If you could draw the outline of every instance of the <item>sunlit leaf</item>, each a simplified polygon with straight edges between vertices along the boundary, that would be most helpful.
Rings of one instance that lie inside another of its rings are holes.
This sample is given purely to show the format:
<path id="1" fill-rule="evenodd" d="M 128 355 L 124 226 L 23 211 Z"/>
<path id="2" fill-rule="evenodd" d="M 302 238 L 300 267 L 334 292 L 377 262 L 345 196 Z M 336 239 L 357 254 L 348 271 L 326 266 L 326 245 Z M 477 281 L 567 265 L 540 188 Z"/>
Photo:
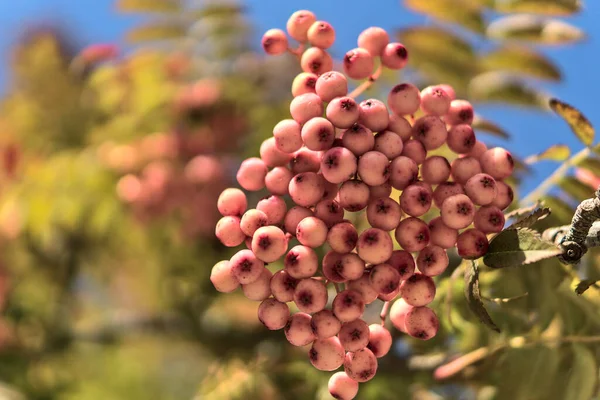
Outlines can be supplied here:
<path id="1" fill-rule="evenodd" d="M 506 139 L 509 139 L 509 134 L 501 127 L 495 123 L 480 116 L 476 114 L 473 119 L 472 128 L 476 131 L 483 131 L 492 135 Z"/>
<path id="2" fill-rule="evenodd" d="M 582 30 L 561 20 L 547 19 L 527 14 L 518 14 L 500 18 L 490 23 L 487 29 L 487 35 L 491 38 L 505 40 L 519 40 L 548 45 L 558 45 L 577 42 L 583 40 L 586 36 Z"/>
<path id="3" fill-rule="evenodd" d="M 479 276 L 478 265 L 476 261 L 472 261 L 465 271 L 465 294 L 468 306 L 484 325 L 497 332 L 501 332 L 496 324 L 495 324 L 485 308 L 485 307 L 481 298 L 479 287 Z"/>
<path id="4" fill-rule="evenodd" d="M 565 378 L 564 395 L 562 398 L 565 400 L 585 400 L 592 399 L 595 391 L 598 378 L 598 367 L 594 353 L 584 345 L 580 344 L 572 344 L 572 360 L 568 374 Z"/>
<path id="5" fill-rule="evenodd" d="M 474 77 L 469 84 L 469 93 L 472 100 L 477 102 L 488 103 L 507 103 L 513 105 L 523 106 L 541 109 L 546 109 L 549 96 L 541 91 L 527 85 L 522 81 L 514 77 L 498 72 L 488 72 Z"/>
<path id="6" fill-rule="evenodd" d="M 230 17 L 230 16 L 242 13 L 244 11 L 244 7 L 234 4 L 209 4 L 194 12 L 194 15 L 199 18 L 214 17 Z"/>
<path id="7" fill-rule="evenodd" d="M 150 41 L 167 40 L 180 38 L 185 36 L 187 32 L 186 28 L 184 26 L 176 24 L 160 23 L 151 23 L 137 27 L 129 31 L 126 36 L 126 40 L 131 43 L 137 43 Z"/>
<path id="8" fill-rule="evenodd" d="M 591 287 L 596 284 L 597 280 L 589 279 L 585 279 L 587 280 L 583 280 L 578 283 L 575 289 L 576 294 L 581 295 L 585 292 Z"/>
<path id="9" fill-rule="evenodd" d="M 569 146 L 561 144 L 557 144 L 550 147 L 539 154 L 527 157 L 524 161 L 528 164 L 532 164 L 537 162 L 541 160 L 564 161 L 568 159 L 571 153 Z"/>
<path id="10" fill-rule="evenodd" d="M 433 1 L 411 0 L 405 0 L 404 3 L 406 7 L 412 10 L 438 19 L 444 21 L 458 24 L 474 32 L 481 33 L 485 33 L 485 21 L 480 7 L 475 4 L 471 1 L 459 0 L 439 0 Z"/>
<path id="11" fill-rule="evenodd" d="M 122 12 L 159 13 L 173 13 L 182 11 L 182 5 L 180 0 L 117 0 L 116 5 L 117 10 Z"/>
<path id="12" fill-rule="evenodd" d="M 548 258 L 554 257 L 562 253 L 562 250 L 552 243 L 543 239 L 539 233 L 533 230 L 526 228 L 508 229 L 503 231 L 491 240 L 488 251 L 483 260 L 486 265 L 492 268 L 500 268 L 515 267 L 532 263 Z"/>
<path id="13" fill-rule="evenodd" d="M 519 208 L 512 211 L 504 215 L 506 219 L 514 218 L 521 219 L 519 218 L 525 217 L 531 214 L 543 205 L 543 201 L 539 201 L 534 204 L 534 205 L 526 207 Z"/>
<path id="14" fill-rule="evenodd" d="M 594 197 L 594 189 L 577 179 L 571 176 L 562 178 L 557 185 L 565 192 L 578 202 Z"/>
<path id="15" fill-rule="evenodd" d="M 549 208 L 538 208 L 529 214 L 520 218 L 506 229 L 529 228 L 532 226 L 538 221 L 543 219 L 550 215 L 551 211 Z"/>
<path id="16" fill-rule="evenodd" d="M 529 13 L 550 16 L 566 16 L 580 11 L 582 7 L 581 0 L 503 0 L 501 1 L 496 1 L 494 9 L 497 11 L 507 13 Z"/>
<path id="17" fill-rule="evenodd" d="M 584 159 L 584 160 L 577 164 L 580 168 L 582 168 L 591 172 L 596 176 L 600 176 L 600 159 L 599 159 L 595 157 L 588 157 Z"/>
<path id="18" fill-rule="evenodd" d="M 525 75 L 546 80 L 557 81 L 561 81 L 561 73 L 558 67 L 551 60 L 531 49 L 524 47 L 513 45 L 499 48 L 481 56 L 479 60 L 481 67 L 488 71 L 505 71 L 521 75 Z"/>
<path id="19" fill-rule="evenodd" d="M 595 131 L 589 120 L 578 110 L 572 106 L 557 99 L 553 98 L 549 102 L 550 108 L 567 122 L 571 129 L 575 134 L 585 145 L 589 146 L 594 142 Z"/>

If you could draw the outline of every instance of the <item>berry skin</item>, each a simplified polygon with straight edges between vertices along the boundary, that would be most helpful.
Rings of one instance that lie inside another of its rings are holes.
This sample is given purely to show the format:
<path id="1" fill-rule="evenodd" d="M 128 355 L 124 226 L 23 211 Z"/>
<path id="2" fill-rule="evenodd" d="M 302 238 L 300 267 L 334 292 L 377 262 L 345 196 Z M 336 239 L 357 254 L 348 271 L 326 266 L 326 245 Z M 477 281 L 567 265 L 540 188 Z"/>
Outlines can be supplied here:
<path id="1" fill-rule="evenodd" d="M 338 318 L 334 314 L 331 310 L 325 309 L 315 313 L 312 317 L 311 324 L 311 328 L 317 339 L 326 339 L 333 336 L 337 335 L 340 329 L 342 324 Z"/>
<path id="2" fill-rule="evenodd" d="M 503 210 L 507 208 L 513 201 L 514 195 L 513 191 L 511 187 L 505 183 L 500 181 L 496 181 L 497 192 L 496 196 L 494 200 L 491 204 Z"/>
<path id="3" fill-rule="evenodd" d="M 292 83 L 291 91 L 294 98 L 295 97 L 305 93 L 316 93 L 316 84 L 318 77 L 317 75 L 311 72 L 302 72 L 295 77 Z"/>
<path id="4" fill-rule="evenodd" d="M 450 228 L 445 225 L 441 217 L 436 217 L 429 222 L 430 240 L 431 244 L 442 248 L 447 249 L 454 247 L 456 243 L 458 236 L 458 230 L 456 229 Z"/>
<path id="5" fill-rule="evenodd" d="M 447 141 L 448 146 L 453 152 L 461 154 L 469 154 L 474 147 L 476 143 L 476 137 L 474 132 L 471 126 L 466 124 L 460 124 L 458 125 L 452 126 L 448 132 L 448 136 Z"/>
<path id="6" fill-rule="evenodd" d="M 351 400 L 355 398 L 358 392 L 359 388 L 359 383 L 349 377 L 346 372 L 337 372 L 331 376 L 328 382 L 328 390 L 331 396 L 336 399 L 341 400 Z"/>
<path id="7" fill-rule="evenodd" d="M 456 248 L 459 256 L 465 259 L 476 259 L 481 257 L 486 254 L 489 244 L 487 237 L 484 233 L 476 229 L 467 229 L 458 236 Z"/>
<path id="8" fill-rule="evenodd" d="M 394 250 L 389 260 L 385 262 L 390 265 L 398 271 L 400 275 L 400 280 L 405 280 L 414 274 L 415 270 L 415 262 L 412 254 L 407 251 L 403 250 Z"/>
<path id="9" fill-rule="evenodd" d="M 338 195 L 339 204 L 346 210 L 353 212 L 357 212 L 367 207 L 370 196 L 370 191 L 368 186 L 363 182 L 356 180 L 348 180 L 342 184 L 339 190 Z"/>
<path id="10" fill-rule="evenodd" d="M 294 120 L 301 125 L 307 122 L 312 118 L 322 116 L 324 109 L 323 103 L 319 96 L 314 93 L 305 93 L 293 99 L 290 104 L 290 113 L 293 119 Z"/>
<path id="11" fill-rule="evenodd" d="M 365 262 L 355 253 L 347 253 L 342 256 L 341 261 L 341 265 L 336 263 L 336 267 L 338 267 L 338 272 L 341 276 L 347 280 L 355 280 L 361 278 L 364 272 L 365 268 Z"/>
<path id="12" fill-rule="evenodd" d="M 290 314 L 288 305 L 273 298 L 263 300 L 259 306 L 258 311 L 258 318 L 261 323 L 270 330 L 278 330 L 284 328 L 289 318 Z"/>
<path id="13" fill-rule="evenodd" d="M 464 185 L 471 177 L 482 172 L 481 166 L 479 161 L 472 157 L 464 157 L 455 159 L 451 164 L 451 175 L 454 181 Z"/>
<path id="14" fill-rule="evenodd" d="M 379 324 L 370 324 L 369 327 L 370 334 L 369 337 L 369 342 L 367 348 L 372 351 L 374 355 L 378 358 L 385 356 L 390 350 L 393 342 L 391 334 L 385 327 Z"/>
<path id="15" fill-rule="evenodd" d="M 395 237 L 397 241 L 403 249 L 409 252 L 416 252 L 421 250 L 428 245 L 430 238 L 430 233 L 427 224 L 423 221 L 414 217 L 409 217 L 402 220 L 396 229 L 395 233 Z"/>
<path id="16" fill-rule="evenodd" d="M 252 250 L 258 258 L 267 263 L 276 261 L 284 255 L 287 250 L 288 242 L 284 232 L 279 228 L 275 226 L 267 226 L 257 229 L 252 239 Z"/>
<path id="17" fill-rule="evenodd" d="M 365 49 L 367 51 L 374 57 L 381 56 L 385 48 L 389 43 L 389 36 L 387 32 L 381 27 L 369 27 L 360 33 L 358 37 L 357 42 L 358 47 Z"/>
<path id="18" fill-rule="evenodd" d="M 441 247 L 433 245 L 429 245 L 419 252 L 416 262 L 417 267 L 422 274 L 428 276 L 436 276 L 441 274 L 445 271 L 449 264 L 449 259 L 445 250 Z"/>
<path id="19" fill-rule="evenodd" d="M 372 379 L 376 373 L 378 365 L 376 356 L 367 347 L 354 352 L 347 352 L 344 362 L 344 370 L 350 378 L 358 382 L 366 382 Z"/>
<path id="20" fill-rule="evenodd" d="M 322 272 L 326 279 L 334 283 L 341 283 L 346 282 L 346 278 L 343 277 L 340 273 L 343 269 L 343 262 L 342 264 L 343 255 L 333 251 L 329 251 L 324 255 L 322 262 Z"/>
<path id="21" fill-rule="evenodd" d="M 258 191 L 264 187 L 264 180 L 267 173 L 268 169 L 264 161 L 257 157 L 253 157 L 245 160 L 241 163 L 236 176 L 238 182 L 243 189 L 250 191 Z"/>
<path id="22" fill-rule="evenodd" d="M 441 209 L 441 217 L 444 224 L 450 228 L 457 229 L 463 229 L 470 225 L 473 221 L 475 213 L 475 207 L 469 197 L 463 194 L 459 194 L 448 197 L 442 204 Z"/>
<path id="23" fill-rule="evenodd" d="M 298 312 L 290 317 L 284 328 L 284 332 L 288 341 L 293 345 L 298 347 L 307 345 L 314 341 L 315 337 L 311 328 L 311 315 L 302 312 Z"/>
<path id="24" fill-rule="evenodd" d="M 307 32 L 307 38 L 309 42 L 312 46 L 317 47 L 322 49 L 326 49 L 332 46 L 335 41 L 335 31 L 333 27 L 327 22 L 323 21 L 315 21 L 310 27 Z"/>
<path id="25" fill-rule="evenodd" d="M 375 151 L 369 151 L 359 158 L 357 171 L 362 181 L 370 186 L 376 186 L 384 184 L 389 179 L 390 173 L 390 163 L 387 156 L 385 154 Z"/>
<path id="26" fill-rule="evenodd" d="M 427 151 L 425 148 L 424 144 L 420 141 L 416 139 L 411 139 L 404 142 L 403 150 L 401 155 L 410 158 L 415 161 L 416 164 L 422 164 L 426 159 L 427 155 Z"/>
<path id="27" fill-rule="evenodd" d="M 404 68 L 408 61 L 408 54 L 407 50 L 403 44 L 397 43 L 389 43 L 384 49 L 381 56 L 381 62 L 385 67 L 390 69 L 397 70 Z"/>
<path id="28" fill-rule="evenodd" d="M 214 265 L 211 271 L 210 278 L 211 282 L 217 291 L 224 293 L 230 293 L 236 290 L 240 286 L 238 281 L 235 278 L 232 273 L 232 265 L 228 260 L 224 260 L 219 262 Z"/>
<path id="29" fill-rule="evenodd" d="M 436 207 L 440 208 L 446 198 L 450 197 L 457 194 L 465 194 L 463 187 L 461 184 L 454 182 L 443 182 L 437 186 L 433 193 L 433 197 L 434 203 Z"/>
<path id="30" fill-rule="evenodd" d="M 296 232 L 296 237 L 300 243 L 308 247 L 317 248 L 323 245 L 326 241 L 328 230 L 327 225 L 320 219 L 316 217 L 308 217 L 299 222 Z"/>
<path id="31" fill-rule="evenodd" d="M 289 183 L 293 177 L 293 173 L 286 167 L 276 167 L 269 171 L 265 177 L 265 185 L 267 190 L 271 193 L 275 195 L 282 196 L 288 194 Z"/>
<path id="32" fill-rule="evenodd" d="M 294 153 L 292 158 L 290 162 L 290 169 L 294 175 L 299 174 L 305 172 L 318 172 L 320 168 L 321 155 L 320 152 L 313 151 L 306 148 L 307 147 L 303 147 Z"/>
<path id="33" fill-rule="evenodd" d="M 410 139 L 412 132 L 412 127 L 408 121 L 403 117 L 392 113 L 389 116 L 389 123 L 387 129 L 399 135 L 403 141 Z"/>
<path id="34" fill-rule="evenodd" d="M 402 140 L 400 136 L 394 132 L 389 130 L 383 130 L 375 135 L 374 140 L 374 145 L 373 150 L 377 151 L 385 155 L 391 160 L 402 154 L 403 149 L 404 145 Z"/>
<path id="35" fill-rule="evenodd" d="M 242 231 L 240 225 L 240 218 L 232 216 L 224 216 L 217 222 L 215 231 L 216 237 L 220 240 L 222 244 L 228 247 L 235 247 L 239 245 L 245 241 L 246 235 Z"/>
<path id="36" fill-rule="evenodd" d="M 423 215 L 431 208 L 433 193 L 430 189 L 422 185 L 413 184 L 404 189 L 400 197 L 400 206 L 405 213 L 413 217 L 418 217 Z"/>
<path id="37" fill-rule="evenodd" d="M 414 307 L 407 303 L 402 297 L 393 303 L 390 309 L 390 320 L 395 328 L 402 332 L 406 332 L 405 324 L 405 320 L 406 314 Z"/>
<path id="38" fill-rule="evenodd" d="M 309 150 L 318 151 L 326 150 L 330 149 L 335 138 L 335 127 L 326 119 L 321 117 L 317 117 L 310 120 L 302 127 L 301 132 L 302 139 L 305 145 Z"/>
<path id="39" fill-rule="evenodd" d="M 336 224 L 340 222 L 344 219 L 344 211 L 337 201 L 333 200 L 321 200 L 315 207 L 315 217 L 323 221 L 326 225 L 328 229 L 332 227 Z"/>
<path id="40" fill-rule="evenodd" d="M 347 78 L 342 73 L 335 71 L 329 71 L 319 76 L 316 82 L 315 89 L 317 95 L 321 98 L 323 102 L 329 102 L 335 98 L 346 96 L 348 92 L 348 87 Z"/>
<path id="41" fill-rule="evenodd" d="M 294 294 L 294 301 L 299 310 L 306 313 L 314 313 L 323 310 L 327 303 L 328 297 L 327 288 L 321 281 L 310 278 L 302 279 L 297 285 Z"/>
<path id="42" fill-rule="evenodd" d="M 329 182 L 321 175 L 323 174 L 319 174 L 323 180 L 325 189 L 322 200 L 332 200 L 336 199 L 338 192 L 339 189 L 337 184 Z"/>
<path id="43" fill-rule="evenodd" d="M 465 183 L 464 188 L 466 195 L 477 205 L 487 205 L 492 203 L 496 197 L 498 191 L 495 179 L 491 176 L 483 173 L 480 173 L 473 176 Z"/>
<path id="44" fill-rule="evenodd" d="M 293 13 L 288 20 L 286 26 L 287 31 L 290 36 L 294 39 L 299 42 L 303 42 L 307 41 L 307 33 L 312 24 L 316 21 L 316 17 L 312 12 L 305 10 L 300 10 Z"/>
<path id="45" fill-rule="evenodd" d="M 473 107 L 468 101 L 464 100 L 453 100 L 451 103 L 450 108 L 445 116 L 446 122 L 450 125 L 455 125 L 464 124 L 471 125 L 473 121 L 474 115 Z"/>
<path id="46" fill-rule="evenodd" d="M 389 181 L 393 188 L 400 190 L 402 190 L 411 184 L 417 181 L 419 169 L 417 163 L 413 160 L 405 156 L 398 156 L 391 161 L 390 166 L 390 174 Z"/>
<path id="47" fill-rule="evenodd" d="M 450 176 L 451 169 L 450 164 L 446 158 L 441 156 L 432 156 L 427 158 L 426 158 L 421 167 L 421 173 L 423 181 L 433 185 L 440 184 L 447 181 Z"/>
<path id="48" fill-rule="evenodd" d="M 454 89 L 451 85 L 445 84 L 438 84 L 436 87 L 446 92 L 452 101 L 456 99 L 456 94 Z"/>
<path id="49" fill-rule="evenodd" d="M 335 316 L 338 320 L 344 323 L 356 320 L 364 314 L 365 304 L 361 293 L 355 290 L 347 289 L 337 294 L 332 303 L 332 309 Z"/>
<path id="50" fill-rule="evenodd" d="M 305 172 L 294 176 L 290 182 L 288 190 L 291 198 L 298 205 L 305 207 L 309 207 L 318 203 L 324 195 L 324 182 L 320 176 L 313 172 Z"/>
<path id="51" fill-rule="evenodd" d="M 423 340 L 428 340 L 436 336 L 439 326 L 439 320 L 434 311 L 427 307 L 414 307 L 406 313 L 405 322 L 406 333 L 413 337 Z"/>
<path id="52" fill-rule="evenodd" d="M 475 214 L 474 220 L 474 224 L 475 228 L 487 234 L 490 233 L 497 233 L 501 232 L 504 226 L 505 222 L 505 218 L 503 212 L 498 207 L 492 206 L 484 206 L 479 208 Z"/>
<path id="53" fill-rule="evenodd" d="M 360 156 L 373 149 L 375 141 L 372 131 L 365 126 L 357 123 L 353 125 L 342 133 L 342 144 L 356 156 Z"/>
<path id="54" fill-rule="evenodd" d="M 256 209 L 263 212 L 267 217 L 267 224 L 272 225 L 278 224 L 283 221 L 287 211 L 287 206 L 285 202 L 282 197 L 272 195 L 264 198 L 260 200 L 257 204 Z M 246 236 L 252 236 L 251 234 Z"/>
<path id="55" fill-rule="evenodd" d="M 327 242 L 332 249 L 334 251 L 341 254 L 349 253 L 355 248 L 358 240 L 358 234 L 356 229 L 351 222 L 339 222 L 330 228 L 326 238 Z"/>
<path id="56" fill-rule="evenodd" d="M 335 127 L 343 129 L 349 128 L 358 121 L 359 115 L 359 110 L 358 105 L 354 99 L 350 97 L 345 96 L 343 97 L 336 97 L 326 106 L 326 114 L 327 118 Z"/>
<path id="57" fill-rule="evenodd" d="M 367 127 L 374 132 L 384 131 L 389 124 L 389 116 L 386 104 L 377 99 L 372 99 L 363 100 L 359 105 L 359 122 Z"/>
<path id="58" fill-rule="evenodd" d="M 366 213 L 368 222 L 372 227 L 384 230 L 385 231 L 393 231 L 398 225 L 402 217 L 402 213 L 399 203 L 388 197 L 382 197 L 370 201 L 367 207 Z"/>
<path id="59" fill-rule="evenodd" d="M 400 284 L 400 275 L 397 269 L 390 265 L 385 263 L 379 264 L 372 268 L 369 277 L 372 287 L 380 294 L 389 294 L 396 290 Z"/>
<path id="60" fill-rule="evenodd" d="M 392 188 L 391 183 L 387 182 L 381 185 L 369 187 L 370 195 L 370 199 L 372 200 L 377 199 L 383 197 L 387 197 L 391 196 Z"/>
<path id="61" fill-rule="evenodd" d="M 497 147 L 488 150 L 482 154 L 479 160 L 483 171 L 496 179 L 504 179 L 510 176 L 514 169 L 514 161 L 510 153 L 502 148 Z"/>
<path id="62" fill-rule="evenodd" d="M 291 234 L 295 236 L 298 223 L 303 219 L 310 216 L 314 215 L 310 209 L 304 207 L 298 206 L 294 206 L 288 210 L 284 219 L 284 227 L 286 232 Z"/>
<path id="63" fill-rule="evenodd" d="M 217 201 L 217 205 L 218 209 L 222 216 L 240 216 L 246 211 L 247 207 L 247 200 L 246 196 L 242 190 L 235 188 L 226 188 L 220 195 Z"/>
<path id="64" fill-rule="evenodd" d="M 414 114 L 419 109 L 420 103 L 420 93 L 417 87 L 408 83 L 401 83 L 392 88 L 388 96 L 387 103 L 391 111 L 399 116 L 410 115 Z"/>
<path id="65" fill-rule="evenodd" d="M 357 246 L 357 252 L 360 258 L 368 263 L 377 264 L 385 262 L 391 256 L 393 249 L 393 244 L 391 238 L 388 233 L 380 229 L 374 228 L 369 228 L 360 234 Z"/>
<path id="66" fill-rule="evenodd" d="M 288 40 L 286 34 L 282 30 L 278 29 L 270 29 L 263 35 L 262 40 L 262 46 L 265 52 L 270 55 L 278 55 L 283 54 L 287 51 L 288 45 Z"/>
<path id="67" fill-rule="evenodd" d="M 364 79 L 370 76 L 374 67 L 374 58 L 367 50 L 360 48 L 355 48 L 346 53 L 343 60 L 343 68 L 346 75 L 352 79 L 358 80 Z"/>
<path id="68" fill-rule="evenodd" d="M 475 144 L 471 150 L 467 155 L 475 158 L 479 160 L 479 159 L 484 152 L 488 150 L 487 146 L 482 142 L 478 140 L 476 140 Z"/>
<path id="69" fill-rule="evenodd" d="M 279 301 L 284 303 L 292 301 L 296 286 L 299 282 L 299 280 L 293 277 L 285 270 L 280 270 L 275 273 L 271 278 L 270 285 L 270 289 L 275 299 Z"/>
<path id="70" fill-rule="evenodd" d="M 451 102 L 452 101 L 449 95 L 443 89 L 438 86 L 429 86 L 421 91 L 421 108 L 426 114 L 441 117 L 445 115 L 449 110 Z"/>
<path id="71" fill-rule="evenodd" d="M 357 351 L 366 348 L 369 342 L 369 329 L 367 324 L 361 319 L 356 319 L 352 321 L 343 323 L 338 335 L 340 343 L 346 351 Z"/>
<path id="72" fill-rule="evenodd" d="M 356 291 L 360 293 L 365 304 L 370 304 L 378 298 L 378 292 L 372 287 L 370 283 L 369 272 L 365 272 L 362 277 L 356 280 L 348 282 L 348 288 Z"/>
<path id="73" fill-rule="evenodd" d="M 242 285 L 242 290 L 246 298 L 253 301 L 262 301 L 268 298 L 271 294 L 270 285 L 270 281 L 273 274 L 265 267 L 257 280 L 251 283 Z"/>
<path id="74" fill-rule="evenodd" d="M 354 154 L 349 150 L 343 147 L 334 147 L 326 152 L 322 157 L 321 164 L 321 172 L 324 178 L 330 183 L 339 184 L 346 181 L 356 173 L 357 169 L 357 160 Z"/>
<path id="75" fill-rule="evenodd" d="M 310 278 L 318 271 L 318 259 L 317 255 L 313 249 L 309 247 L 301 245 L 297 245 L 288 252 L 284 260 L 285 271 L 292 277 L 296 279 Z"/>
<path id="76" fill-rule="evenodd" d="M 302 147 L 301 128 L 299 123 L 292 119 L 285 119 L 276 124 L 273 130 L 273 134 L 277 148 L 281 151 L 287 153 L 292 153 L 298 150 Z"/>
<path id="77" fill-rule="evenodd" d="M 300 62 L 301 69 L 305 72 L 309 72 L 318 75 L 331 71 L 333 67 L 333 60 L 330 54 L 326 51 L 317 47 L 313 47 L 304 51 L 301 57 Z"/>
<path id="78" fill-rule="evenodd" d="M 309 352 L 309 358 L 312 365 L 317 369 L 323 371 L 333 371 L 339 368 L 343 364 L 345 353 L 339 339 L 336 336 L 328 338 L 315 340 Z"/>
<path id="79" fill-rule="evenodd" d="M 428 276 L 419 273 L 415 273 L 401 284 L 401 289 L 402 297 L 406 303 L 412 306 L 417 307 L 425 306 L 434 300 L 436 292 L 436 287 L 434 281 Z"/>
<path id="80" fill-rule="evenodd" d="M 412 130 L 414 138 L 420 141 L 424 146 L 426 150 L 432 150 L 441 147 L 446 141 L 448 134 L 446 127 L 442 120 L 438 117 L 433 115 L 428 115 L 418 119 L 413 126 Z"/>
<path id="81" fill-rule="evenodd" d="M 240 227 L 245 236 L 252 237 L 257 229 L 264 226 L 268 225 L 268 219 L 267 214 L 262 211 L 255 209 L 250 209 L 244 213 L 240 221 Z"/>
<path id="82" fill-rule="evenodd" d="M 379 300 L 386 302 L 392 301 L 397 298 L 400 294 L 400 285 L 397 289 L 392 292 L 388 294 L 379 294 L 378 297 Z"/>
<path id="83" fill-rule="evenodd" d="M 237 252 L 230 260 L 232 274 L 240 284 L 248 284 L 258 280 L 264 268 L 264 262 L 257 258 L 253 252 L 248 249 L 244 249 Z"/>

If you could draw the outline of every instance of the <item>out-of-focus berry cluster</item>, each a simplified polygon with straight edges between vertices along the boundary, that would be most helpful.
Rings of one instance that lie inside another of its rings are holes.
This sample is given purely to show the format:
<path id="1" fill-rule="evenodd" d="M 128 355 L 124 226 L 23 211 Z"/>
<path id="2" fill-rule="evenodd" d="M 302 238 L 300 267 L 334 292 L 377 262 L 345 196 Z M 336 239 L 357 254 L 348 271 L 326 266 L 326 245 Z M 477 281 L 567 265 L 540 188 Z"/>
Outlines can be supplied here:
<path id="1" fill-rule="evenodd" d="M 216 235 L 226 247 L 246 246 L 231 258 L 215 265 L 210 278 L 218 291 L 231 292 L 240 288 L 250 300 L 261 301 L 257 317 L 269 330 L 283 329 L 288 341 L 294 346 L 311 346 L 307 356 L 315 367 L 326 372 L 344 368 L 332 376 L 329 383 L 330 394 L 339 399 L 355 398 L 359 383 L 374 378 L 379 361 L 391 348 L 392 336 L 383 324 L 368 325 L 362 318 L 366 306 L 378 299 L 392 303 L 389 316 L 394 327 L 413 337 L 425 340 L 435 337 L 440 321 L 429 305 L 436 295 L 434 278 L 445 271 L 450 261 L 446 250 L 455 247 L 464 259 L 476 259 L 487 253 L 488 235 L 504 229 L 504 211 L 512 202 L 512 190 L 503 180 L 511 175 L 514 166 L 510 154 L 502 148 L 489 148 L 477 139 L 471 126 L 475 112 L 469 102 L 455 98 L 454 90 L 446 84 L 419 89 L 408 82 L 392 87 L 385 103 L 377 99 L 355 101 L 365 83 L 349 95 L 348 79 L 367 79 L 367 85 L 377 78 L 376 64 L 395 70 L 405 67 L 409 53 L 401 43 L 391 43 L 385 29 L 371 26 L 360 34 L 357 48 L 345 53 L 342 72 L 331 71 L 334 64 L 326 49 L 333 45 L 336 33 L 331 25 L 308 11 L 294 12 L 287 24 L 288 35 L 302 44 L 296 51 L 289 48 L 286 32 L 274 28 L 266 32 L 261 43 L 268 54 L 296 53 L 303 71 L 292 84 L 291 118 L 280 121 L 260 147 L 260 156 L 243 160 L 236 177 L 241 189 L 252 192 L 266 188 L 270 194 L 250 209 L 245 192 L 234 187 L 224 190 L 217 201 L 222 217 L 216 225 Z M 352 218 L 364 210 L 370 227 L 359 233 Z M 273 273 L 264 266 L 283 258 L 284 268 Z M 452 161 L 436 152 L 445 148 Z M 289 303 L 298 311 L 291 313 Z"/>

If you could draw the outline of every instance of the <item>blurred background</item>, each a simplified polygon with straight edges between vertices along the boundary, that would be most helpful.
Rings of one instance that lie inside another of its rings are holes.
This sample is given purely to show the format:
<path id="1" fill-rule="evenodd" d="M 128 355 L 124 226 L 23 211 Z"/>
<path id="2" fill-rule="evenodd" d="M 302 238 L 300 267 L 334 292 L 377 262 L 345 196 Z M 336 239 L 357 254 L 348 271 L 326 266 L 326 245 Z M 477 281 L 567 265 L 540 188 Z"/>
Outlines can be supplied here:
<path id="1" fill-rule="evenodd" d="M 478 115 L 476 130 L 485 143 L 506 146 L 520 161 L 514 188 L 520 196 L 528 194 L 564 160 L 527 160 L 554 144 L 566 144 L 573 154 L 583 148 L 563 121 L 548 111 L 548 96 L 555 96 L 577 107 L 597 125 L 600 2 L 568 0 L 382 0 L 369 2 L 249 0 L 245 1 L 121 0 L 20 0 L 0 3 L 0 399 L 330 399 L 325 385 L 330 374 L 317 371 L 307 362 L 306 349 L 290 347 L 282 333 L 265 330 L 256 317 L 257 304 L 238 293 L 219 296 L 208 279 L 213 264 L 234 254 L 215 239 L 216 199 L 223 188 L 235 185 L 235 171 L 243 158 L 258 155 L 259 144 L 271 135 L 273 126 L 288 115 L 291 82 L 300 70 L 294 55 L 266 57 L 259 46 L 262 33 L 270 28 L 283 28 L 291 12 L 307 8 L 334 25 L 338 38 L 330 53 L 338 60 L 355 45 L 358 34 L 368 26 L 381 26 L 409 48 L 409 67 L 399 73 L 388 72 L 363 96 L 385 98 L 390 86 L 406 79 L 422 87 L 432 83 L 452 83 L 460 97 L 473 101 Z M 598 253 L 592 252 L 576 270 L 551 260 L 518 269 L 482 270 L 481 290 L 488 299 L 527 295 L 513 301 L 486 304 L 503 333 L 491 332 L 471 315 L 463 296 L 463 279 L 449 279 L 458 262 L 439 278 L 435 307 L 443 321 L 439 336 L 425 343 L 395 333 L 394 350 L 381 361 L 376 379 L 361 386 L 358 399 L 598 399 L 600 295 L 593 287 L 581 297 L 572 291 L 579 279 L 599 279 Z M 568 224 L 578 202 L 591 196 L 600 176 L 600 162 L 593 151 L 543 199 L 554 211 L 539 227 Z M 435 380 L 432 371 L 457 357 L 463 361 L 447 379 Z M 376 319 L 382 303 L 375 303 L 366 315 Z"/>

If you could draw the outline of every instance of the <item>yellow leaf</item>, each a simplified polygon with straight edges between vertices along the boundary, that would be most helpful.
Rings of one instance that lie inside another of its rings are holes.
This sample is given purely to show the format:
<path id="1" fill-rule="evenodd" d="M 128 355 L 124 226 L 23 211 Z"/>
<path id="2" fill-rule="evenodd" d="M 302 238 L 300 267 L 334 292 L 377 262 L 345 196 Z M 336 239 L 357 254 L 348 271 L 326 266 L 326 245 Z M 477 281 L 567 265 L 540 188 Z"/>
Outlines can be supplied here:
<path id="1" fill-rule="evenodd" d="M 567 16 L 580 11 L 582 7 L 581 0 L 504 0 L 500 2 L 496 2 L 495 9 L 497 11 L 505 13 L 513 13 L 517 12 L 528 13 L 532 13 L 549 16 Z"/>
<path id="2" fill-rule="evenodd" d="M 405 0 L 404 4 L 408 8 L 416 12 L 422 13 L 446 22 L 455 23 L 477 33 L 485 33 L 485 22 L 480 5 L 473 1 L 461 0 L 437 0 L 433 1 L 417 0 Z"/>
<path id="3" fill-rule="evenodd" d="M 589 120 L 578 110 L 572 106 L 557 99 L 554 98 L 549 101 L 550 108 L 567 122 L 571 129 L 575 134 L 586 146 L 590 146 L 594 142 L 595 131 Z"/>
<path id="4" fill-rule="evenodd" d="M 525 160 L 525 164 L 532 164 L 541 160 L 563 161 L 569 158 L 570 154 L 570 148 L 566 145 L 558 144 L 550 147 L 544 151 L 536 155 L 529 156 Z"/>
<path id="5" fill-rule="evenodd" d="M 538 16 L 526 14 L 515 14 L 498 19 L 489 24 L 487 31 L 487 36 L 494 39 L 509 40 L 519 40 L 548 45 L 558 45 L 572 43 L 583 40 L 586 36 L 584 32 L 578 28 L 563 21 L 555 19 L 545 19 Z"/>

